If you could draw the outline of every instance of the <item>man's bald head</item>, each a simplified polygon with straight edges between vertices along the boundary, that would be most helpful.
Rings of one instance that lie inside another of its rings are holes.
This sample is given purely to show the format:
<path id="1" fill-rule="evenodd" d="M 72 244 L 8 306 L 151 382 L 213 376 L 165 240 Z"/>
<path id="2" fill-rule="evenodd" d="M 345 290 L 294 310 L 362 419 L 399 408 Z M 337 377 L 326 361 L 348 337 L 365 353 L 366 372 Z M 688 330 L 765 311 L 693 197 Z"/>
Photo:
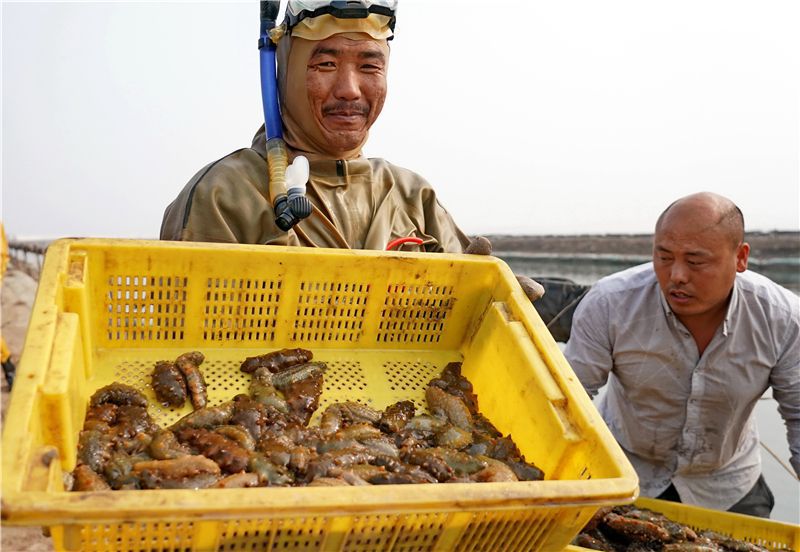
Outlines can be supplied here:
<path id="1" fill-rule="evenodd" d="M 658 218 L 655 229 L 657 234 L 667 220 L 679 217 L 682 220 L 691 220 L 695 223 L 705 221 L 704 228 L 709 230 L 715 227 L 726 235 L 729 239 L 731 244 L 735 248 L 744 241 L 744 221 L 742 212 L 731 200 L 723 196 L 708 192 L 701 192 L 678 199 L 667 207 Z"/>
<path id="2" fill-rule="evenodd" d="M 660 287 L 672 311 L 691 332 L 706 335 L 714 331 L 723 320 L 737 274 L 746 270 L 749 254 L 749 245 L 744 242 L 744 226 L 742 213 L 729 199 L 713 193 L 703 192 L 684 197 L 671 204 L 661 215 L 656 224 L 653 252 L 653 267 Z"/>

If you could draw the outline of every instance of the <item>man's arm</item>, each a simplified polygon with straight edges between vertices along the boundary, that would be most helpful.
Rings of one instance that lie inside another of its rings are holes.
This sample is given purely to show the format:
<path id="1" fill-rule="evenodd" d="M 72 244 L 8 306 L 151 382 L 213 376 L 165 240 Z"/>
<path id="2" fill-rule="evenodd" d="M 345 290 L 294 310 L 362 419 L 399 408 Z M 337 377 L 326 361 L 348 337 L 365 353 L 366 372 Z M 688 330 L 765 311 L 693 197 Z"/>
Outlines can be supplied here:
<path id="1" fill-rule="evenodd" d="M 778 409 L 787 427 L 787 435 L 791 456 L 790 461 L 798 477 L 800 477 L 800 322 L 795 318 L 790 325 L 787 335 L 783 342 L 786 346 L 778 362 L 771 372 L 770 381 L 774 397 L 778 404 Z"/>
<path id="2" fill-rule="evenodd" d="M 206 166 L 193 177 L 176 198 L 166 209 L 161 228 L 161 239 L 210 242 L 239 243 L 266 243 L 283 233 L 274 225 L 274 216 L 266 196 L 267 179 L 264 160 L 252 149 L 241 149 Z"/>
<path id="3" fill-rule="evenodd" d="M 579 304 L 574 314 L 572 324 L 571 333 L 564 352 L 565 356 L 584 387 L 593 398 L 600 388 L 606 384 L 610 372 L 613 366 L 613 352 L 609 332 L 608 299 L 596 288 L 591 290 Z"/>
<path id="4" fill-rule="evenodd" d="M 421 223 L 423 231 L 437 240 L 437 244 L 433 249 L 438 252 L 461 253 L 469 246 L 470 240 L 456 224 L 449 212 L 441 205 L 433 189 L 428 186 L 424 188 L 421 194 L 423 219 Z"/>

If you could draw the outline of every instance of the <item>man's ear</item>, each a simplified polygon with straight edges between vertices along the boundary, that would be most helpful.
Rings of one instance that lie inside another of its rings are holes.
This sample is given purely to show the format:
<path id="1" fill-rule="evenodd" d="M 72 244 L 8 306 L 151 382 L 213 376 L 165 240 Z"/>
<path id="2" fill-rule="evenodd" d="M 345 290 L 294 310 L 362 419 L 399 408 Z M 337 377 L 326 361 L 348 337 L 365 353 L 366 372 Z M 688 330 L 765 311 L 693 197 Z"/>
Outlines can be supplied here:
<path id="1" fill-rule="evenodd" d="M 736 254 L 736 266 L 737 272 L 743 272 L 747 269 L 750 247 L 748 243 L 744 242 L 739 245 Z"/>

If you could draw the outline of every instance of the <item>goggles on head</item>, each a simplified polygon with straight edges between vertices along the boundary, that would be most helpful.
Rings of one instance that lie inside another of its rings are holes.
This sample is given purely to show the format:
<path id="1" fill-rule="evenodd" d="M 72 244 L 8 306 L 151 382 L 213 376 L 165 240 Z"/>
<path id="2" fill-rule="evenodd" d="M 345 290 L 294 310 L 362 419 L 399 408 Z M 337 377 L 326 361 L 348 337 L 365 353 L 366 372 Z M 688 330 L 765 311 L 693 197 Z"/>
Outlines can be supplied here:
<path id="1" fill-rule="evenodd" d="M 372 14 L 385 16 L 389 18 L 388 26 L 393 33 L 395 25 L 395 13 L 398 0 L 289 0 L 286 12 L 285 24 L 290 29 L 305 19 L 309 19 L 325 15 L 330 15 L 339 19 L 363 19 Z"/>

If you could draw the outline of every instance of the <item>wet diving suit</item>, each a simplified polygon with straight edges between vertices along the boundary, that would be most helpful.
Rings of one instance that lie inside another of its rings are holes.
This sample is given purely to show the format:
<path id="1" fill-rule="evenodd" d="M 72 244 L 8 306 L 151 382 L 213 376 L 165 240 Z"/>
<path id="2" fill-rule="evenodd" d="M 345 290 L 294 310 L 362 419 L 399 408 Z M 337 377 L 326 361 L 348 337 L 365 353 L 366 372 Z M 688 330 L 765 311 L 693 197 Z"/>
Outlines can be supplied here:
<path id="1" fill-rule="evenodd" d="M 393 238 L 413 236 L 423 239 L 424 251 L 459 253 L 469 244 L 469 238 L 458 228 L 450 215 L 440 204 L 432 187 L 419 175 L 381 159 L 356 158 L 348 160 L 310 159 L 311 174 L 306 194 L 313 206 L 313 213 L 286 233 L 275 225 L 273 208 L 268 198 L 265 140 L 263 129 L 256 134 L 252 147 L 239 150 L 205 167 L 195 175 L 165 211 L 160 234 L 161 239 L 174 240 L 383 250 Z"/>

